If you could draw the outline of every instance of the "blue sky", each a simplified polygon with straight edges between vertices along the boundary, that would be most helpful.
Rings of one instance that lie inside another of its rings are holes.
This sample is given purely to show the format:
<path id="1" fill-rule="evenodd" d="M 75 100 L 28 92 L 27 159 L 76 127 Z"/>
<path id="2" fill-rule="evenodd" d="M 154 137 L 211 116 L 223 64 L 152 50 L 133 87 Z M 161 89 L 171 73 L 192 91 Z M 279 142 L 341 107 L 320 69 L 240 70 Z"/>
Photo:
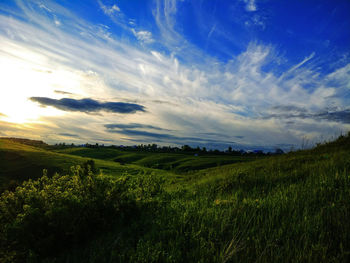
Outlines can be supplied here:
<path id="1" fill-rule="evenodd" d="M 279 1 L 257 0 L 215 1 L 164 0 L 146 1 L 21 1 L 0 2 L 0 69 L 2 73 L 0 104 L 0 136 L 28 137 L 53 143 L 58 142 L 122 144 L 157 143 L 161 145 L 178 145 L 187 144 L 218 148 L 262 148 L 266 149 L 300 147 L 305 140 L 311 143 L 327 140 L 350 130 L 350 15 L 350 1 Z"/>

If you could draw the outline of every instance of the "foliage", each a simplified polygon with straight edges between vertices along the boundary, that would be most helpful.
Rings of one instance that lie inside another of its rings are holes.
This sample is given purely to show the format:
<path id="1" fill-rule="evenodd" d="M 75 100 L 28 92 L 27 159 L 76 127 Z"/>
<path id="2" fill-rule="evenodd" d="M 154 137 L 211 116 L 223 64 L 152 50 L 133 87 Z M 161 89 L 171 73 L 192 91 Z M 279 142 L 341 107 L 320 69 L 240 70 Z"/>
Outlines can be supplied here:
<path id="1" fill-rule="evenodd" d="M 127 219 L 134 208 L 132 200 L 128 194 L 126 180 L 111 181 L 100 175 L 93 174 L 92 169 L 94 165 L 91 161 L 82 167 L 78 166 L 72 167 L 70 175 L 61 176 L 57 174 L 49 179 L 44 170 L 44 175 L 38 180 L 25 182 L 13 192 L 6 191 L 0 198 L 0 240 L 1 248 L 0 261 L 15 261 L 22 262 L 29 257 L 38 257 L 43 258 L 54 255 L 65 249 L 76 246 L 87 240 L 91 239 L 95 234 L 111 227 L 111 222 L 121 224 Z"/>

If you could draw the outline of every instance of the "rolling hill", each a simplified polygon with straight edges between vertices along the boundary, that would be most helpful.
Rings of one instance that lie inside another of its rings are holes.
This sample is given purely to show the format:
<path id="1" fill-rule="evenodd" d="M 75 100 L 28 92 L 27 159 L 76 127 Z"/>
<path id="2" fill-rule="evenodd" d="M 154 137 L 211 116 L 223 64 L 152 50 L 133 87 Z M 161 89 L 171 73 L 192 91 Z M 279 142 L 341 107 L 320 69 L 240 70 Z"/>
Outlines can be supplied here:
<path id="1" fill-rule="evenodd" d="M 46 177 L 25 183 L 11 192 L 4 192 L 0 199 L 0 259 L 4 262 L 42 261 L 47 262 L 287 262 L 350 262 L 350 224 L 347 219 L 350 215 L 350 136 L 347 135 L 309 150 L 298 151 L 276 156 L 201 169 L 195 164 L 192 170 L 185 173 L 178 171 L 145 168 L 154 160 L 165 165 L 181 160 L 186 164 L 186 157 L 179 155 L 178 159 L 149 154 L 136 156 L 129 153 L 72 148 L 59 152 L 1 140 L 0 148 L 2 156 L 1 169 L 13 174 L 30 176 L 41 167 L 66 170 L 69 165 L 80 163 L 94 157 L 96 164 L 107 175 L 95 175 L 76 169 L 67 176 L 58 175 L 51 178 Z M 127 154 L 131 155 L 129 161 L 122 165 L 114 160 L 123 157 L 125 161 Z M 199 160 L 205 163 L 206 159 L 199 156 Z"/>
<path id="2" fill-rule="evenodd" d="M 30 140 L 25 141 L 25 143 L 17 141 L 12 139 L 0 138 L 0 191 L 10 188 L 13 189 L 20 183 L 29 179 L 35 179 L 41 177 L 44 169 L 48 169 L 48 175 L 52 176 L 55 172 L 63 174 L 68 173 L 71 167 L 77 165 L 81 165 L 89 159 L 94 159 L 96 165 L 105 175 L 110 176 L 119 175 L 125 173 L 136 175 L 137 174 L 148 174 L 154 172 L 154 169 L 147 168 L 132 164 L 120 165 L 119 163 L 108 160 L 96 159 L 87 156 L 87 158 L 75 155 L 70 155 L 50 150 L 51 149 L 44 144 L 34 144 L 35 146 L 31 145 Z M 158 173 L 165 174 L 168 172 L 159 171 Z"/>
<path id="3" fill-rule="evenodd" d="M 55 150 L 56 152 L 74 155 L 77 156 L 100 159 L 117 162 L 123 164 L 133 164 L 145 167 L 163 170 L 168 170 L 178 174 L 200 170 L 207 168 L 240 162 L 245 162 L 257 159 L 257 156 L 235 156 L 229 155 L 207 154 L 181 153 L 161 153 L 153 152 L 131 151 L 108 148 L 104 147 L 96 148 L 79 148 L 75 147 L 65 149 Z"/>

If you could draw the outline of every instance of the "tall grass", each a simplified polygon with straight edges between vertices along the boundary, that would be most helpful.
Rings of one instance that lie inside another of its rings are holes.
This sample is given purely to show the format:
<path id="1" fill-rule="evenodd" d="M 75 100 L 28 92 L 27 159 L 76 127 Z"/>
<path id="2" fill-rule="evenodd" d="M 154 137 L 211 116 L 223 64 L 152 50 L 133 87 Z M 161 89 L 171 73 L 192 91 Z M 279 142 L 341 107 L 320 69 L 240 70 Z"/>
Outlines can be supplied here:
<path id="1" fill-rule="evenodd" d="M 36 260 L 46 262 L 240 262 L 350 262 L 350 171 L 350 159 L 349 136 L 337 140 L 332 144 L 323 145 L 315 149 L 282 155 L 246 163 L 241 163 L 204 170 L 192 174 L 180 181 L 169 180 L 166 176 L 155 173 L 136 176 L 124 176 L 124 190 L 119 189 L 116 193 L 123 192 L 128 198 L 128 204 L 133 204 L 132 213 L 122 225 L 117 218 L 106 221 L 109 230 L 97 232 L 85 243 L 65 247 L 64 251 L 45 255 L 35 252 L 32 248 L 22 251 L 28 258 L 36 256 Z M 104 196 L 114 189 L 112 180 L 108 191 L 95 189 L 96 195 L 101 197 L 94 209 L 103 213 L 98 207 L 106 202 Z M 10 211 L 13 204 L 3 201 L 27 188 L 23 186 L 15 191 L 3 194 L 1 206 Z M 22 237 L 30 238 L 32 233 L 29 227 Z M 11 251 L 14 260 L 18 252 L 15 247 Z M 42 187 L 40 191 L 46 191 L 47 183 L 41 183 Z M 20 213 L 14 211 L 13 216 L 18 218 Z M 118 205 L 119 213 L 126 209 Z M 72 221 L 78 215 L 72 214 Z M 7 249 L 10 244 L 3 243 Z M 18 227 L 24 227 L 20 222 Z M 8 224 L 15 224 L 10 220 Z"/>

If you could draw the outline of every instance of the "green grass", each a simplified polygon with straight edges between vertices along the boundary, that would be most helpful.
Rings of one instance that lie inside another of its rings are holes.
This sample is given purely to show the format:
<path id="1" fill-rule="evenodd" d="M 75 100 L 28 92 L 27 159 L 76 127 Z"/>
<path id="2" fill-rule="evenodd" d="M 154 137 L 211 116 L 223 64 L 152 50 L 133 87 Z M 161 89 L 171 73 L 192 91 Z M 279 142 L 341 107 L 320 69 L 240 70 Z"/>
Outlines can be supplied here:
<path id="1" fill-rule="evenodd" d="M 69 171 L 71 166 L 80 165 L 90 159 L 94 160 L 98 169 L 100 169 L 106 176 L 119 176 L 127 173 L 132 175 L 143 174 L 149 174 L 155 171 L 153 169 L 147 168 L 132 164 L 122 165 L 116 162 L 105 160 L 89 158 L 52 151 L 45 149 L 24 144 L 5 139 L 0 139 L 0 192 L 6 189 L 13 189 L 20 183 L 29 179 L 35 179 L 41 177 L 43 169 L 48 169 L 48 175 L 51 176 L 57 173 L 65 174 Z M 168 174 L 164 171 L 158 171 L 159 174 Z"/>
<path id="2" fill-rule="evenodd" d="M 55 150 L 58 152 L 72 155 L 106 160 L 118 162 L 124 164 L 134 164 L 145 167 L 164 170 L 168 170 L 179 174 L 218 166 L 240 162 L 255 160 L 258 157 L 252 156 L 238 156 L 220 155 L 208 154 L 196 156 L 192 153 L 157 153 L 149 152 L 129 151 L 107 148 L 70 148 L 66 149 Z"/>
<path id="3" fill-rule="evenodd" d="M 151 172 L 120 176 L 120 170 L 108 179 L 102 193 L 99 187 L 88 193 L 98 197 L 96 203 L 90 204 L 85 196 L 90 187 L 86 180 L 76 181 L 77 195 L 82 191 L 82 200 L 78 205 L 84 207 L 85 201 L 92 214 L 100 217 L 107 211 L 98 209 L 99 205 L 113 204 L 113 199 L 108 198 L 110 189 L 115 188 L 113 180 L 125 180 L 124 192 L 130 202 L 133 213 L 122 218 L 107 217 L 110 221 L 103 221 L 103 228 L 84 243 L 61 242 L 60 235 L 56 239 L 57 252 L 47 255 L 32 244 L 35 240 L 17 249 L 8 249 L 9 243 L 1 246 L 4 252 L 0 253 L 0 257 L 5 263 L 6 255 L 13 260 L 19 259 L 16 253 L 26 260 L 49 262 L 350 262 L 350 165 L 350 139 L 349 135 L 314 149 L 270 157 L 197 170 L 195 163 L 189 172 L 176 175 L 157 168 Z M 65 200 L 62 184 L 54 181 L 16 189 L 14 193 L 5 193 L 1 200 L 10 200 L 16 196 L 36 211 L 36 202 L 27 200 L 46 200 L 47 196 L 41 197 L 42 189 L 51 189 L 49 194 L 58 192 L 56 202 L 59 204 Z M 28 222 L 40 226 L 36 221 L 22 221 L 27 212 L 21 203 L 16 213 L 8 201 L 2 201 L 0 206 L 10 212 L 15 221 L 5 221 L 10 225 L 22 229 L 26 229 Z M 146 164 L 156 161 L 166 164 L 179 161 L 168 156 L 153 155 L 136 158 L 132 153 L 119 153 L 123 155 L 130 154 L 135 158 L 132 162 L 142 164 L 137 168 L 145 169 Z M 100 152 L 100 162 L 111 163 L 117 167 L 125 167 L 114 162 L 114 152 Z M 51 204 L 50 208 L 41 210 L 44 216 L 57 206 Z M 67 154 L 70 150 L 60 156 L 66 158 L 80 158 L 84 158 Z M 120 215 L 124 210 L 118 207 L 111 211 Z M 28 230 L 23 235 L 30 240 L 32 232 Z M 71 211 L 70 203 L 65 202 L 65 210 Z M 52 226 L 51 218 L 41 224 Z M 92 154 L 96 158 L 97 154 L 89 149 L 83 149 Z M 205 164 L 205 158 L 200 156 L 198 160 Z M 74 219 L 80 215 L 72 213 L 70 218 Z M 185 156 L 179 165 L 186 164 Z M 83 235 L 77 228 L 76 236 Z M 36 189 L 34 197 L 32 191 L 27 189 Z M 7 233 L 9 228 L 1 228 Z M 52 187 L 58 184 L 61 188 Z"/>

